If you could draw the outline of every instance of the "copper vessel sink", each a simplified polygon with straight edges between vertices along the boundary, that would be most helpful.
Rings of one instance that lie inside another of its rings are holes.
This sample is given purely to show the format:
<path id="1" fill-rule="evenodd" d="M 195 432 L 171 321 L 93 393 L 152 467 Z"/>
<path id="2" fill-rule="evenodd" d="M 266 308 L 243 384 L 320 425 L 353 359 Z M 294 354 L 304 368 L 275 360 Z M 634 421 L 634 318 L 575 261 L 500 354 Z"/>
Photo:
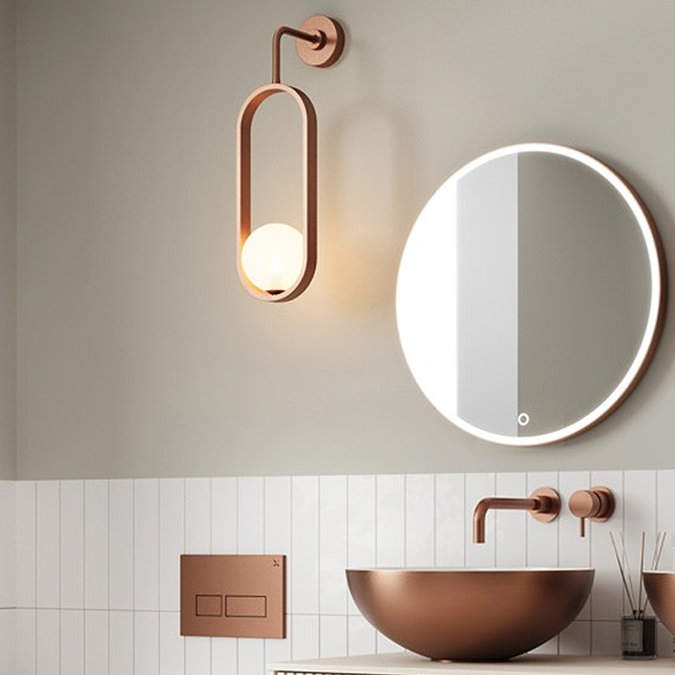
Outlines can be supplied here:
<path id="1" fill-rule="evenodd" d="M 346 572 L 350 591 L 356 604 L 366 619 L 382 633 L 404 648 L 435 660 L 472 661 L 500 661 L 522 654 L 542 644 L 560 632 L 576 617 L 588 598 L 594 578 L 594 570 L 590 569 L 382 569 L 353 569 Z"/>
<path id="2" fill-rule="evenodd" d="M 644 586 L 649 600 L 656 615 L 673 635 L 675 635 L 675 572 L 671 571 L 643 571 Z"/>

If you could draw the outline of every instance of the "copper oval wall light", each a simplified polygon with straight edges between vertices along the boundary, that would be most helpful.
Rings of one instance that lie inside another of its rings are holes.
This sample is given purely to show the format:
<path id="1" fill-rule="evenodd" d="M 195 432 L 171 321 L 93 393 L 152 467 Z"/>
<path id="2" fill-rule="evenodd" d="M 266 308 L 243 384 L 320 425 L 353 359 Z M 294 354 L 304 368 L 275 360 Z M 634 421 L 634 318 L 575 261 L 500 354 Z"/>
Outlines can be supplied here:
<path id="1" fill-rule="evenodd" d="M 295 36 L 297 53 L 304 63 L 317 67 L 327 67 L 338 61 L 344 46 L 344 33 L 340 23 L 324 15 L 316 15 L 304 21 L 298 29 L 282 26 L 274 33 L 272 47 L 272 82 L 253 91 L 248 97 L 240 110 L 237 127 L 237 190 L 238 194 L 237 261 L 238 272 L 243 285 L 252 295 L 261 300 L 280 302 L 297 298 L 308 286 L 316 269 L 317 257 L 317 122 L 315 109 L 307 95 L 298 89 L 281 83 L 280 64 L 281 38 L 285 35 Z M 303 224 L 302 231 L 285 224 L 271 223 L 252 229 L 251 216 L 251 139 L 253 119 L 258 108 L 270 97 L 279 93 L 289 95 L 297 104 L 302 118 L 303 136 Z"/>

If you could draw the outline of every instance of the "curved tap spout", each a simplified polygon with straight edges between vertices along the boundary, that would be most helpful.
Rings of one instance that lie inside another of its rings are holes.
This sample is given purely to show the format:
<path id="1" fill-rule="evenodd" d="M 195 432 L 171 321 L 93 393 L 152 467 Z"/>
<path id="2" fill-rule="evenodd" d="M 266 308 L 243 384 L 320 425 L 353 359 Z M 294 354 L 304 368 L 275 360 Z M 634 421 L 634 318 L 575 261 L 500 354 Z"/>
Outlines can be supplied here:
<path id="1" fill-rule="evenodd" d="M 547 487 L 537 489 L 527 498 L 486 497 L 480 500 L 474 509 L 473 518 L 473 543 L 485 543 L 485 518 L 489 510 L 521 510 L 528 511 L 535 519 L 545 522 L 549 522 L 555 519 L 560 512 L 561 500 L 556 490 Z"/>

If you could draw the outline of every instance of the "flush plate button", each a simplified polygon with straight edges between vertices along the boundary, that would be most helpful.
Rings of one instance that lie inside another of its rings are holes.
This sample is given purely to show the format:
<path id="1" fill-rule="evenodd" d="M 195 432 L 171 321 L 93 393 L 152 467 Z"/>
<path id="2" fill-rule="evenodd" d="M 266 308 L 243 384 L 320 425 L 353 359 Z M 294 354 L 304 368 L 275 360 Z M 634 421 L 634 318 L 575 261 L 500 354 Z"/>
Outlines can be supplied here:
<path id="1" fill-rule="evenodd" d="M 285 638 L 285 555 L 181 555 L 181 635 L 225 637 Z"/>
<path id="2" fill-rule="evenodd" d="M 222 616 L 223 612 L 223 607 L 222 596 L 218 595 L 206 595 L 198 594 L 196 597 L 196 603 L 195 616 Z"/>

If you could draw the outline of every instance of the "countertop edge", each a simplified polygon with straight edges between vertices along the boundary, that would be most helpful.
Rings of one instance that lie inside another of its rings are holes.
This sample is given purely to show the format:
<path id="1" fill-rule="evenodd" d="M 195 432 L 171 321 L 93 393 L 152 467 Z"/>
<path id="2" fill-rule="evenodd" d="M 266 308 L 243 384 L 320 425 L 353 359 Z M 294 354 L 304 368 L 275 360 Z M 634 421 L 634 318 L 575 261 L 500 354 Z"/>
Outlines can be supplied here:
<path id="1" fill-rule="evenodd" d="M 618 673 L 625 675 L 643 675 L 649 671 L 675 673 L 675 658 L 658 658 L 654 660 L 626 660 L 616 657 L 527 655 L 511 661 L 503 662 L 468 663 L 436 662 L 408 653 L 384 654 L 340 657 L 270 663 L 267 667 L 269 674 L 284 673 L 320 675 L 410 675 L 438 675 L 442 673 L 468 675 L 582 675 L 611 675 Z"/>

